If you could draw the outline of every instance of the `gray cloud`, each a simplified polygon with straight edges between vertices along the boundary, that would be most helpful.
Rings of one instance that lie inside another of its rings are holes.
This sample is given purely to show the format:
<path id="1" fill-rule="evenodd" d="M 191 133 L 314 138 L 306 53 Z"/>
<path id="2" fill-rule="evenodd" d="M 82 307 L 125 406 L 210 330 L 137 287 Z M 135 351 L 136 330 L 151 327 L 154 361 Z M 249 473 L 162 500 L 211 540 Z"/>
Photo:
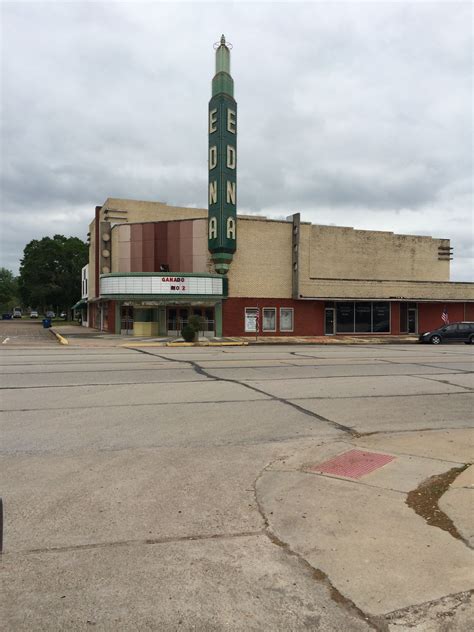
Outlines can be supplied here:
<path id="1" fill-rule="evenodd" d="M 2 100 L 4 124 L 2 130 L 2 265 L 16 269 L 24 246 L 30 239 L 58 232 L 85 237 L 94 207 L 110 196 L 161 200 L 183 205 L 206 206 L 207 111 L 213 67 L 212 44 L 224 31 L 234 46 L 232 62 L 239 112 L 239 210 L 281 217 L 300 209 L 305 220 L 451 238 L 455 249 L 453 280 L 472 279 L 472 57 L 471 6 L 466 3 L 139 3 L 11 3 L 2 3 Z"/>

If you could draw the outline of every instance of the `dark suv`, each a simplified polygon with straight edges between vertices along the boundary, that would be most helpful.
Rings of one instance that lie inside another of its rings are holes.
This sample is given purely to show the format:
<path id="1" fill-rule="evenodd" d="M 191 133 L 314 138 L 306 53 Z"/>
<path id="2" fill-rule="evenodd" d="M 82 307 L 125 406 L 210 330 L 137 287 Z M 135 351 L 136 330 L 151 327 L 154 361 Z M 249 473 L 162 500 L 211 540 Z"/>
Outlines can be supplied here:
<path id="1" fill-rule="evenodd" d="M 467 344 L 474 344 L 474 322 L 459 322 L 449 324 L 425 333 L 420 334 L 419 341 L 423 343 L 440 344 L 446 342 L 464 342 Z"/>

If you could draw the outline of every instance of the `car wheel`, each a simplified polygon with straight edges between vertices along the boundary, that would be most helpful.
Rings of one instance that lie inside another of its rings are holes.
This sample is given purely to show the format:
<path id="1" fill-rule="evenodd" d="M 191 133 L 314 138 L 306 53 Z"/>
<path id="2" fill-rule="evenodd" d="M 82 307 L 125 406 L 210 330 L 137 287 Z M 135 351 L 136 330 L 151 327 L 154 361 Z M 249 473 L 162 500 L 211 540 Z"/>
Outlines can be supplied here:
<path id="1" fill-rule="evenodd" d="M 442 341 L 440 336 L 439 335 L 435 335 L 431 337 L 430 342 L 432 344 L 438 345 L 441 344 Z"/>
<path id="2" fill-rule="evenodd" d="M 471 335 L 467 344 L 474 344 L 474 336 Z"/>

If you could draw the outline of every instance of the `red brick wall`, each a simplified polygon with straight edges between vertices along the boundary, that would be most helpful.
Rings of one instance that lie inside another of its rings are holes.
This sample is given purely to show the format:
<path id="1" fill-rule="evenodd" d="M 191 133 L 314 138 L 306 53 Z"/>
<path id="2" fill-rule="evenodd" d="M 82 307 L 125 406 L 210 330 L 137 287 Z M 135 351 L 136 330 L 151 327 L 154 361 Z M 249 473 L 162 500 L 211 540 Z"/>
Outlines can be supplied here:
<path id="1" fill-rule="evenodd" d="M 474 321 L 474 303 L 465 303 L 465 315 L 463 319 L 463 320 Z"/>
<path id="2" fill-rule="evenodd" d="M 97 312 L 95 303 L 90 303 L 88 306 L 88 327 L 95 328 L 96 326 L 96 316 Z"/>
<path id="3" fill-rule="evenodd" d="M 444 324 L 441 318 L 444 307 L 446 307 L 448 313 L 449 321 L 454 322 L 462 321 L 465 319 L 464 312 L 464 303 L 458 303 L 441 302 L 437 303 L 418 303 L 418 330 L 420 333 L 432 330 L 440 327 Z"/>
<path id="4" fill-rule="evenodd" d="M 230 298 L 223 301 L 223 336 L 253 336 L 252 332 L 245 332 L 245 307 L 260 307 L 260 324 L 262 320 L 262 307 L 277 307 L 276 332 L 258 332 L 262 336 L 309 336 L 324 335 L 324 301 L 298 301 L 289 299 L 253 298 Z M 279 307 L 289 307 L 294 309 L 294 332 L 280 332 L 279 313 Z"/>
<path id="5" fill-rule="evenodd" d="M 400 335 L 400 303 L 393 302 L 395 303 L 391 303 L 391 335 Z"/>
<path id="6" fill-rule="evenodd" d="M 115 301 L 108 301 L 108 332 L 114 334 L 115 332 Z"/>

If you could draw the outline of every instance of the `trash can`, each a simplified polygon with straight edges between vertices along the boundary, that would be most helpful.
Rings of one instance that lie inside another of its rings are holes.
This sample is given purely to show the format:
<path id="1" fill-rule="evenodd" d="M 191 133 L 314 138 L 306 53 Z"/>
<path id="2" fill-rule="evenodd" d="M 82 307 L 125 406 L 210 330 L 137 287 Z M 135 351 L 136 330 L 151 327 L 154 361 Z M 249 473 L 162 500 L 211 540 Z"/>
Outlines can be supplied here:
<path id="1" fill-rule="evenodd" d="M 50 328 L 51 326 L 51 318 L 45 318 L 42 320 L 43 328 Z"/>

